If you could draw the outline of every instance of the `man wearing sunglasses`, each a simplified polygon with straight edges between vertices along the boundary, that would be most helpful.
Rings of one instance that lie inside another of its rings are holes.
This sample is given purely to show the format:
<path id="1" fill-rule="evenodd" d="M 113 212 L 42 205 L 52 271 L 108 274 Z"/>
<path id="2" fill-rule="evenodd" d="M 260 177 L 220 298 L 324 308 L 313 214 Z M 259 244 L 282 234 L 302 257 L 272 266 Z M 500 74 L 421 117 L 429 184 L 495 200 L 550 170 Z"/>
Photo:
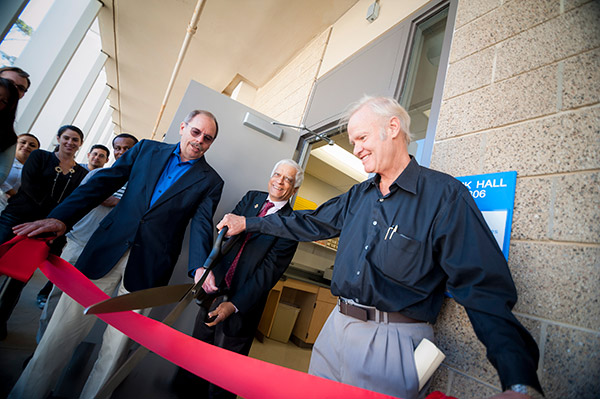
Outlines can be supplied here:
<path id="1" fill-rule="evenodd" d="M 207 162 L 204 155 L 217 137 L 218 125 L 215 117 L 208 111 L 197 110 L 191 112 L 180 125 L 180 143 L 172 144 L 143 140 L 125 153 L 112 167 L 100 170 L 86 184 L 79 187 L 45 219 L 15 227 L 15 234 L 33 236 L 43 233 L 63 234 L 87 213 L 128 182 L 127 189 L 111 213 L 104 218 L 86 245 L 75 266 L 101 289 L 110 295 L 118 288 L 118 295 L 159 286 L 167 285 L 181 251 L 185 231 L 190 221 L 189 267 L 195 269 L 201 266 L 208 256 L 213 238 L 213 214 L 219 202 L 224 182 L 217 173 Z M 76 347 L 92 328 L 95 318 L 83 315 L 83 307 L 66 295 L 62 295 L 46 331 L 33 356 L 10 394 L 14 398 L 46 398 L 53 388 Z M 81 394 L 80 398 L 93 398 L 105 382 L 118 367 L 127 348 L 128 338 L 109 325 L 104 335 L 98 358 Z"/>

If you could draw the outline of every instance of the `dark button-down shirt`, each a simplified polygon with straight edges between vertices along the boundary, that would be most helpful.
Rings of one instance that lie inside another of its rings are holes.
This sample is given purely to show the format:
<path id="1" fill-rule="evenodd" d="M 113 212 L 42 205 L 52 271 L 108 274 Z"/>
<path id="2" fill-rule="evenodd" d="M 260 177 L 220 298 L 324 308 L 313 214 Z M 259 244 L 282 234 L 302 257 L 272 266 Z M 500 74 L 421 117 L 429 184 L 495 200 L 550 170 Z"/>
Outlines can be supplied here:
<path id="1" fill-rule="evenodd" d="M 408 166 L 390 187 L 390 193 L 384 196 L 378 188 L 379 175 L 353 186 L 349 191 L 328 201 L 313 211 L 296 211 L 290 217 L 268 216 L 262 219 L 250 218 L 246 220 L 247 232 L 258 231 L 302 241 L 310 241 L 340 236 L 331 285 L 332 293 L 384 311 L 400 311 L 409 317 L 434 323 L 441 307 L 445 290 L 449 291 L 457 302 L 465 306 L 475 331 L 488 350 L 488 358 L 497 369 L 504 387 L 519 383 L 539 388 L 536 372 L 538 357 L 537 345 L 525 328 L 517 321 L 511 311 L 517 299 L 516 292 L 506 261 L 486 223 L 467 189 L 457 180 L 448 175 L 419 166 L 412 158 Z"/>
<path id="2" fill-rule="evenodd" d="M 196 159 L 184 162 L 181 161 L 180 152 L 180 144 L 178 144 L 169 159 L 154 189 L 150 204 L 151 207 L 164 192 L 192 167 L 194 163 L 200 159 Z"/>

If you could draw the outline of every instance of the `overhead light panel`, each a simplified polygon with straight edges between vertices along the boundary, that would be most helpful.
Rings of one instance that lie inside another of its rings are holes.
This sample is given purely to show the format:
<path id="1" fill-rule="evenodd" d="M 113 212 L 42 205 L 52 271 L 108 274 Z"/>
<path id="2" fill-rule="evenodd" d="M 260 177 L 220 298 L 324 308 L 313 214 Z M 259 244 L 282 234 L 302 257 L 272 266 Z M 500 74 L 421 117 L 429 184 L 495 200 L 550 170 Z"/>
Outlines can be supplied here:
<path id="1" fill-rule="evenodd" d="M 365 172 L 361 161 L 352 154 L 336 144 L 331 145 L 325 145 L 317 149 L 311 151 L 311 155 L 317 157 L 317 158 L 359 182 L 361 182 L 367 179 L 369 175 Z"/>

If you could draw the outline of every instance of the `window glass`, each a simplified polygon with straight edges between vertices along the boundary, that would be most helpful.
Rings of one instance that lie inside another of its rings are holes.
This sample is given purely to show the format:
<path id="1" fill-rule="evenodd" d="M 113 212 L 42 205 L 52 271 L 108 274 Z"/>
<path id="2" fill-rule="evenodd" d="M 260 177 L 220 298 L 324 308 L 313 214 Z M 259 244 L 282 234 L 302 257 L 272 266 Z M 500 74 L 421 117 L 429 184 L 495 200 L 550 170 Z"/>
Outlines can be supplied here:
<path id="1" fill-rule="evenodd" d="M 43 19 L 54 2 L 54 0 L 31 0 L 23 10 L 0 45 L 1 66 L 14 66 L 16 61 L 30 40 L 32 35 L 39 26 Z"/>
<path id="2" fill-rule="evenodd" d="M 448 12 L 447 7 L 436 14 L 417 24 L 411 49 L 406 79 L 399 102 L 407 111 L 411 118 L 411 132 L 413 136 L 413 141 L 409 147 L 409 152 L 421 162 L 425 140 L 427 133 L 430 114 L 433 97 L 443 44 Z"/>
<path id="3" fill-rule="evenodd" d="M 448 11 L 447 7 L 422 21 L 417 23 L 411 50 L 409 56 L 407 74 L 401 96 L 400 101 L 411 117 L 411 130 L 413 137 L 413 141 L 409 147 L 409 152 L 421 162 L 424 144 L 427 133 L 429 118 L 443 43 Z M 333 146 L 319 140 L 313 143 L 307 165 L 305 182 L 299 191 L 298 196 L 302 198 L 311 198 L 317 206 L 330 198 L 346 191 L 354 184 L 365 180 L 369 177 L 364 171 L 362 164 L 352 153 L 352 147 L 349 143 L 347 132 L 344 128 L 342 133 L 329 135 L 336 142 Z"/>

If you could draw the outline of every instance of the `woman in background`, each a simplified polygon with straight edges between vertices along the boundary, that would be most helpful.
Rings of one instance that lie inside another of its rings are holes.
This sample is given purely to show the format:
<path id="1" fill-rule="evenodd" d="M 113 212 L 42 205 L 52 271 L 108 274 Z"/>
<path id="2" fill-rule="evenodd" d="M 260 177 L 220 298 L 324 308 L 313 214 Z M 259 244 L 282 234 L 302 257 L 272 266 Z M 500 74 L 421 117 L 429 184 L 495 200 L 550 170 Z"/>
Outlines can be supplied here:
<path id="1" fill-rule="evenodd" d="M 14 237 L 12 227 L 22 223 L 33 221 L 44 218 L 77 187 L 88 172 L 75 162 L 75 156 L 83 142 L 83 133 L 78 127 L 70 125 L 60 127 L 57 134 L 58 150 L 54 152 L 42 150 L 36 150 L 32 152 L 23 168 L 21 180 L 21 186 L 18 192 L 8 200 L 8 204 L 0 216 L 0 243 L 4 243 Z M 13 310 L 17 303 L 25 283 L 12 279 L 7 279 L 0 298 L 0 340 L 4 339 L 7 333 L 6 324 Z"/>
<path id="2" fill-rule="evenodd" d="M 0 186 L 0 213 L 7 205 L 8 198 L 16 194 L 21 184 L 21 175 L 23 166 L 33 150 L 39 149 L 40 145 L 39 140 L 33 135 L 29 133 L 25 133 L 18 136 L 17 140 L 15 157 L 11 168 L 7 178 Z"/>
<path id="3" fill-rule="evenodd" d="M 0 184 L 6 180 L 14 160 L 17 137 L 14 128 L 14 124 L 18 99 L 18 91 L 12 82 L 4 78 L 0 78 Z"/>

